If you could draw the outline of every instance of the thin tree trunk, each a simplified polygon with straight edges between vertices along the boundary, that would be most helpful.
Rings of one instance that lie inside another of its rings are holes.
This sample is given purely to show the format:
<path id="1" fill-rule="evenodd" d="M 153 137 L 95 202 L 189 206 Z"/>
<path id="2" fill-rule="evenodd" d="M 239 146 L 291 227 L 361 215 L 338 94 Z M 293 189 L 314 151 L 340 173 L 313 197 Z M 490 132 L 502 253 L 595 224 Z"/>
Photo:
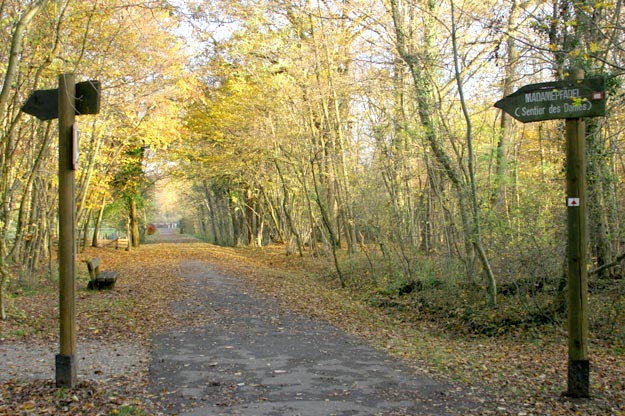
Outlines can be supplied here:
<path id="1" fill-rule="evenodd" d="M 127 251 L 131 251 L 132 244 L 131 243 L 131 220 L 130 216 L 129 216 L 126 221 L 126 235 L 128 242 L 125 250 Z"/>
<path id="2" fill-rule="evenodd" d="M 99 240 L 99 235 L 100 227 L 102 222 L 104 210 L 106 205 L 106 195 L 103 195 L 101 205 L 99 210 L 98 211 L 98 215 L 95 222 L 94 227 L 94 232 L 91 245 L 93 246 L 91 247 L 98 247 L 99 243 L 98 238 Z"/>
<path id="3" fill-rule="evenodd" d="M 612 256 L 612 252 L 608 234 L 609 225 L 605 198 L 606 196 L 605 187 L 609 185 L 610 179 L 610 173 L 606 162 L 608 158 L 606 154 L 606 150 L 602 135 L 601 130 L 596 121 L 590 119 L 587 123 L 587 164 L 588 208 L 589 238 L 591 246 L 592 255 L 595 259 L 596 267 L 601 269 L 599 277 L 604 279 L 609 271 L 600 267 L 611 261 Z"/>
<path id="4" fill-rule="evenodd" d="M 130 234 L 127 236 L 130 240 L 128 246 L 132 245 L 132 247 L 136 248 L 140 246 L 140 240 L 139 223 L 137 211 L 137 206 L 134 198 L 130 197 L 128 201 L 129 205 L 129 228 Z"/>
<path id="5" fill-rule="evenodd" d="M 417 100 L 417 111 L 424 135 L 436 159 L 458 193 L 460 214 L 465 235 L 465 254 L 469 258 L 473 250 L 471 242 L 471 229 L 469 217 L 462 189 L 463 185 L 461 173 L 455 168 L 449 155 L 443 146 L 433 126 L 431 115 L 431 88 L 424 72 L 426 68 L 435 67 L 431 54 L 433 40 L 430 26 L 426 25 L 425 32 L 425 39 L 421 57 L 409 49 L 406 34 L 406 29 L 403 16 L 397 0 L 390 0 L 391 9 L 393 22 L 396 34 L 396 45 L 399 55 L 408 67 L 412 76 Z M 427 0 L 428 12 L 433 13 L 437 4 L 432 0 Z"/>
<path id="6" fill-rule="evenodd" d="M 296 227 L 293 220 L 292 215 L 291 217 L 290 196 L 291 192 L 286 184 L 284 176 L 280 165 L 276 159 L 274 159 L 274 163 L 280 179 L 282 187 L 283 198 L 282 205 L 284 214 L 286 218 L 288 227 L 291 233 L 295 236 L 297 248 L 299 253 L 299 257 L 303 257 L 303 244 L 301 236 L 299 231 Z"/>
<path id="7" fill-rule="evenodd" d="M 511 135 L 512 117 L 502 110 L 498 145 L 497 143 L 495 182 L 495 189 L 492 199 L 493 204 L 498 212 L 503 212 L 505 207 L 508 166 L 507 153 Z M 516 42 L 518 22 L 521 10 L 517 0 L 511 0 L 510 11 L 507 27 L 505 75 L 503 83 L 503 96 L 507 96 L 512 93 L 518 70 L 518 51 L 516 46 Z"/>
<path id="8" fill-rule="evenodd" d="M 18 70 L 24 38 L 28 27 L 34 18 L 43 7 L 47 0 L 39 0 L 28 10 L 23 14 L 15 27 L 11 40 L 10 50 L 2 89 L 0 91 L 0 118 L 4 117 L 6 109 Z"/>
<path id="9" fill-rule="evenodd" d="M 90 158 L 84 166 L 81 166 L 82 172 L 80 183 L 78 184 L 77 191 L 77 201 L 78 199 L 76 219 L 78 223 L 80 223 L 84 214 L 83 214 L 86 209 L 86 202 L 97 159 L 100 153 L 101 141 L 102 143 L 101 137 L 96 130 L 96 123 L 94 119 L 92 126 L 91 137 L 91 146 Z"/>
<path id="10" fill-rule="evenodd" d="M 466 124 L 466 136 L 468 151 L 468 157 L 469 171 L 471 186 L 471 195 L 473 218 L 473 228 L 472 241 L 486 274 L 489 287 L 490 297 L 490 301 L 492 305 L 497 305 L 497 287 L 496 280 L 482 243 L 481 234 L 480 216 L 475 175 L 472 129 L 472 124 L 464 96 L 464 90 L 459 64 L 456 23 L 455 18 L 455 1 L 451 0 L 452 28 L 452 45 L 454 60 L 454 70 L 462 109 Z"/>
<path id="11" fill-rule="evenodd" d="M 241 215 L 238 214 L 239 210 L 234 200 L 234 198 L 229 193 L 233 191 L 228 191 L 228 206 L 231 219 L 232 223 L 233 239 L 233 246 L 236 247 L 241 246 L 242 242 L 242 238 L 244 230 L 244 218 L 241 218 Z"/>
<path id="12" fill-rule="evenodd" d="M 4 290 L 5 285 L 9 280 L 11 275 L 5 261 L 6 257 L 6 241 L 3 237 L 0 241 L 0 319 L 5 320 L 7 319 Z"/>
<path id="13" fill-rule="evenodd" d="M 321 200 L 318 187 L 317 182 L 316 176 L 314 172 L 314 165 L 312 171 L 317 203 L 319 207 L 323 223 L 329 235 L 331 248 L 333 256 L 336 271 L 342 288 L 346 288 L 346 282 L 339 263 L 337 255 L 338 243 L 332 226 L 329 221 L 328 214 L 326 208 Z M 315 162 L 313 161 L 311 164 Z"/>
<path id="14" fill-rule="evenodd" d="M 206 201 L 208 206 L 208 210 L 209 220 L 211 224 L 211 230 L 213 234 L 213 243 L 219 245 L 225 245 L 225 242 L 222 236 L 222 228 L 224 228 L 220 226 L 220 221 L 219 217 L 218 207 L 214 200 L 212 193 L 208 188 L 205 180 L 204 183 L 204 189 Z"/>
<path id="15" fill-rule="evenodd" d="M 91 209 L 87 211 L 86 219 L 84 222 L 83 235 L 81 243 L 81 248 L 83 252 L 87 248 L 88 242 L 87 244 L 89 227 L 90 223 L 92 214 L 92 210 Z"/>
<path id="16" fill-rule="evenodd" d="M 257 231 L 257 221 L 256 223 L 257 215 L 256 211 L 257 209 L 257 203 L 256 198 L 253 194 L 251 189 L 249 187 L 245 190 L 244 209 L 245 217 L 243 221 L 245 225 L 246 237 L 246 246 L 256 246 L 257 241 L 256 237 Z"/>

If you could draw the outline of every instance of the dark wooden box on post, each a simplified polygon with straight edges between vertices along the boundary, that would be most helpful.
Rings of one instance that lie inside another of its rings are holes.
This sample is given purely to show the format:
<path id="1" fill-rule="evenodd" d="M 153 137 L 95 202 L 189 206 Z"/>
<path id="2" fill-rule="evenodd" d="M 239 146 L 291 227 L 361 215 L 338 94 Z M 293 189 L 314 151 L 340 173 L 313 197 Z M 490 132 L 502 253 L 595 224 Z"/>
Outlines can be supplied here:
<path id="1" fill-rule="evenodd" d="M 117 279 L 118 273 L 114 271 L 100 271 L 99 269 L 101 262 L 99 256 L 87 261 L 88 272 L 89 270 L 90 279 L 87 288 L 91 290 L 98 289 L 109 289 L 113 288 L 115 284 Z"/>

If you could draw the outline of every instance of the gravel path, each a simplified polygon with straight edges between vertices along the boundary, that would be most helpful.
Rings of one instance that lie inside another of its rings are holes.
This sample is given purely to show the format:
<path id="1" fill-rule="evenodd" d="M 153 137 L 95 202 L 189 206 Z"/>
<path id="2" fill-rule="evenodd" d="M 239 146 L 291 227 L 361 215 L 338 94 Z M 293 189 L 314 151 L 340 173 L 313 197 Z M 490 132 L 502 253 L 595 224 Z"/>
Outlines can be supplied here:
<path id="1" fill-rule="evenodd" d="M 197 261 L 186 261 L 181 268 L 181 273 L 196 290 L 195 302 L 175 305 L 182 317 L 187 307 L 214 317 L 198 327 L 168 332 L 155 337 L 150 377 L 153 393 L 161 396 L 161 402 L 168 413 L 187 416 L 216 415 L 439 415 L 464 414 L 477 407 L 478 400 L 468 391 L 421 376 L 408 366 L 325 323 L 282 310 L 274 299 L 257 293 L 235 278 L 221 275 L 211 270 L 210 265 Z"/>
<path id="2" fill-rule="evenodd" d="M 77 364 L 79 380 L 89 380 L 102 381 L 112 378 L 122 376 L 130 379 L 139 374 L 147 371 L 151 357 L 149 349 L 137 342 L 113 342 L 108 340 L 94 341 L 77 341 Z M 8 341 L 0 341 L 0 383 L 12 380 L 26 381 L 37 380 L 55 380 L 55 356 L 59 350 L 58 342 L 54 342 L 34 344 L 30 342 Z M 180 234 L 179 229 L 160 229 L 158 233 L 150 238 L 150 243 L 168 242 L 173 243 L 184 243 L 198 241 L 190 235 Z"/>
<path id="3" fill-rule="evenodd" d="M 107 340 L 95 341 L 77 341 L 77 359 L 78 379 L 101 381 L 120 376 L 132 378 L 142 372 L 146 372 L 149 366 L 150 356 L 149 349 L 137 342 L 115 342 Z M 41 343 L 37 344 L 27 342 L 11 341 L 0 341 L 0 383 L 12 380 L 26 381 L 37 380 L 55 380 L 55 356 L 59 350 L 58 342 Z M 150 238 L 151 243 L 167 242 L 174 243 L 181 243 L 198 241 L 191 236 L 180 234 L 178 229 L 160 229 L 158 233 Z"/>
<path id="4" fill-rule="evenodd" d="M 141 345 L 133 343 L 109 342 L 104 343 L 91 341 L 77 343 L 77 358 L 78 376 L 80 380 L 92 380 L 101 381 L 122 375 L 131 377 L 148 367 L 150 357 L 149 351 Z M 21 342 L 2 342 L 0 346 L 0 383 L 14 379 L 22 381 L 55 379 L 55 356 L 58 352 L 58 345 L 45 345 L 29 344 Z"/>

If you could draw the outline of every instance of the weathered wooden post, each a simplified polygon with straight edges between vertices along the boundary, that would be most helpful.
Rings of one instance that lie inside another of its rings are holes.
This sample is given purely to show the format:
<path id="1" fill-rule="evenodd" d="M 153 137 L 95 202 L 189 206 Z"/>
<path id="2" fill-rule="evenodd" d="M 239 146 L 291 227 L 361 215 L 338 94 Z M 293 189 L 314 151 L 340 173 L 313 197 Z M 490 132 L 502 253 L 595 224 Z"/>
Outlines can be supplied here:
<path id="1" fill-rule="evenodd" d="M 59 264 L 60 333 L 60 352 L 56 357 L 56 385 L 62 387 L 73 388 L 77 380 L 75 314 L 75 259 L 76 255 L 75 232 L 75 172 L 73 168 L 74 151 L 73 146 L 75 110 L 75 79 L 74 74 L 59 75 L 59 86 L 58 93 L 59 109 L 58 113 L 59 145 L 58 173 L 59 177 L 59 250 L 58 254 Z"/>
<path id="2" fill-rule="evenodd" d="M 58 118 L 59 146 L 58 174 L 59 178 L 59 243 L 58 247 L 59 271 L 59 294 L 60 314 L 59 318 L 60 336 L 60 352 L 55 356 L 56 382 L 57 387 L 74 388 L 77 381 L 76 343 L 75 280 L 76 246 L 75 233 L 75 172 L 78 152 L 77 131 L 74 123 L 75 115 L 99 113 L 100 97 L 100 83 L 96 81 L 88 81 L 76 84 L 74 74 L 64 74 L 59 76 L 59 89 L 39 90 L 33 92 L 21 110 L 42 120 L 50 120 Z"/>
<path id="3" fill-rule="evenodd" d="M 568 386 L 567 395 L 574 397 L 589 397 L 589 377 L 587 300 L 588 296 L 587 271 L 587 252 L 586 175 L 585 122 L 580 118 L 568 118 L 566 122 L 566 135 L 567 163 L 566 167 L 568 240 L 567 249 L 568 277 L 568 330 L 569 334 L 568 347 L 569 351 L 568 374 Z M 570 77 L 574 80 L 582 80 L 584 76 L 583 70 L 575 70 Z"/>
<path id="4" fill-rule="evenodd" d="M 605 79 L 584 79 L 584 72 L 576 69 L 567 80 L 527 85 L 498 101 L 495 105 L 523 123 L 555 119 L 566 119 L 567 197 L 568 238 L 567 243 L 568 278 L 568 327 L 569 335 L 568 384 L 567 395 L 574 397 L 589 397 L 589 374 L 587 308 L 587 273 L 586 182 L 585 130 L 584 117 L 605 116 Z"/>

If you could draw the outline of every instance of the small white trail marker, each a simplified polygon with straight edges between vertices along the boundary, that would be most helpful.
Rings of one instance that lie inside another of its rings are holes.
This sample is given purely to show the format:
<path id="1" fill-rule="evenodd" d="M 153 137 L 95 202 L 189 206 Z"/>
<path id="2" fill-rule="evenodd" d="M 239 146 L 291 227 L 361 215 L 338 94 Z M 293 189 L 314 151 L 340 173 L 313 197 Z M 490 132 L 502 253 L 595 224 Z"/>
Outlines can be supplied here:
<path id="1" fill-rule="evenodd" d="M 570 207 L 576 207 L 580 206 L 580 198 L 567 198 L 567 205 Z"/>

